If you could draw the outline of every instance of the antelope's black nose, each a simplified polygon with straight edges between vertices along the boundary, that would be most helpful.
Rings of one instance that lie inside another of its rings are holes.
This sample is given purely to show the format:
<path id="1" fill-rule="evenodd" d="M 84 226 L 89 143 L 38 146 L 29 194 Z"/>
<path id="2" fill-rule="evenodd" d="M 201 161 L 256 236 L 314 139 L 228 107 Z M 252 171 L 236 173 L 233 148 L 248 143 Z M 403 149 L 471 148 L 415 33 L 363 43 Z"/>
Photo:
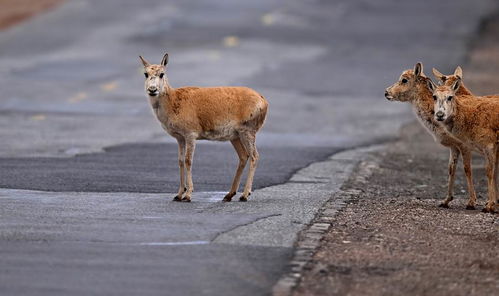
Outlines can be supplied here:
<path id="1" fill-rule="evenodd" d="M 385 94 L 384 94 L 386 99 L 390 100 L 390 102 L 393 98 L 393 96 L 391 96 L 387 90 L 385 90 Z"/>
<path id="2" fill-rule="evenodd" d="M 437 118 L 437 120 L 442 121 L 443 119 L 445 114 L 443 113 L 445 112 L 439 111 L 437 112 L 435 113 L 437 114 L 435 114 Z"/>

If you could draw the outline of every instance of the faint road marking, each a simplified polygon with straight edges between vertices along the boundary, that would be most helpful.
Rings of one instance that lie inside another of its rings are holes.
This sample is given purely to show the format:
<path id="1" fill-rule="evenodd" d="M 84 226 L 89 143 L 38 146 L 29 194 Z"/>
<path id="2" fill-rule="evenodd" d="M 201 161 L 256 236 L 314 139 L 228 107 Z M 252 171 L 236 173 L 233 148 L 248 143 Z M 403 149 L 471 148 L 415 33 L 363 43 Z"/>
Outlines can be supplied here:
<path id="1" fill-rule="evenodd" d="M 274 18 L 272 14 L 270 13 L 266 13 L 268 14 L 264 14 L 261 18 L 261 21 L 263 25 L 267 26 L 271 26 L 274 22 Z"/>
<path id="2" fill-rule="evenodd" d="M 31 119 L 37 121 L 41 121 L 46 119 L 46 116 L 42 114 L 39 114 L 31 116 Z"/>
<path id="3" fill-rule="evenodd" d="M 156 242 L 140 243 L 140 245 L 151 246 L 172 246 L 191 245 L 203 245 L 211 243 L 208 241 L 186 241 L 184 242 Z"/>
<path id="4" fill-rule="evenodd" d="M 223 39 L 223 43 L 225 47 L 234 47 L 238 46 L 240 42 L 238 37 L 236 36 L 227 36 Z"/>
<path id="5" fill-rule="evenodd" d="M 73 103 L 77 103 L 85 99 L 86 99 L 87 95 L 85 92 L 80 92 L 73 96 L 68 99 L 68 102 Z"/>
<path id="6" fill-rule="evenodd" d="M 104 84 L 101 85 L 101 90 L 108 92 L 109 92 L 117 88 L 118 84 L 116 81 L 114 81 Z"/>

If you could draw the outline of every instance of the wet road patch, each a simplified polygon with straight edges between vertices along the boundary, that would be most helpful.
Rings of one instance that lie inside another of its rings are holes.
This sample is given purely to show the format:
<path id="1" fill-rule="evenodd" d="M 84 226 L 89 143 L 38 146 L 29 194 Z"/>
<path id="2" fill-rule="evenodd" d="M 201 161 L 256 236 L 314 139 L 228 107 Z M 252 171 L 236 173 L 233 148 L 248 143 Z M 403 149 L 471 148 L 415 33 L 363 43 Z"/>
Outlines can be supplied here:
<path id="1" fill-rule="evenodd" d="M 104 152 L 79 155 L 69 158 L 0 158 L 0 188 L 23 189 L 50 191 L 103 192 L 140 192 L 149 193 L 176 192 L 178 188 L 178 172 L 177 145 L 173 143 L 156 143 L 152 144 L 127 144 L 106 148 Z M 265 187 L 287 181 L 294 172 L 310 163 L 322 160 L 337 152 L 340 148 L 322 147 L 260 147 L 260 163 L 255 176 L 254 189 Z M 193 166 L 194 191 L 224 191 L 229 189 L 237 164 L 237 155 L 229 143 L 211 144 L 199 143 L 196 148 Z M 242 179 L 242 187 L 245 179 Z"/>

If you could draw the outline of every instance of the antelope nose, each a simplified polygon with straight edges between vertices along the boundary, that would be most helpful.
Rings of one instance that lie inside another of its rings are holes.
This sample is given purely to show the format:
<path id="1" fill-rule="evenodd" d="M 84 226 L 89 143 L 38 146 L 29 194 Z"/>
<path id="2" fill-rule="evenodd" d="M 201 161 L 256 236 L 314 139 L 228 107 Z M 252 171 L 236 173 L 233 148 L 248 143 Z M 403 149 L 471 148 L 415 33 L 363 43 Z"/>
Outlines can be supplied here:
<path id="1" fill-rule="evenodd" d="M 386 99 L 391 100 L 393 99 L 393 96 L 390 95 L 388 91 L 389 90 L 385 90 L 385 93 L 384 94 Z"/>
<path id="2" fill-rule="evenodd" d="M 435 114 L 437 118 L 437 120 L 439 120 L 443 119 L 444 115 L 444 112 L 440 111 L 437 111 L 439 112 L 435 112 L 437 113 Z"/>
<path id="3" fill-rule="evenodd" d="M 156 92 L 157 91 L 157 87 L 153 86 L 151 87 L 149 87 L 148 90 L 150 92 Z"/>

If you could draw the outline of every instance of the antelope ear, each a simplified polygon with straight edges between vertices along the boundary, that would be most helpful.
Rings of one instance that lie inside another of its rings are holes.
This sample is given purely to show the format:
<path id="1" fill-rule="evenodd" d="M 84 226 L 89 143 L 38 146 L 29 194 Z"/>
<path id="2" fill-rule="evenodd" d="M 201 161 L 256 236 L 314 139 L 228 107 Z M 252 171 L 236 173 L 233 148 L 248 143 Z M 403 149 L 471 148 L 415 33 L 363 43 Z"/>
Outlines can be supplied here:
<path id="1" fill-rule="evenodd" d="M 457 80 L 456 78 L 456 80 L 453 84 L 452 87 L 452 89 L 455 93 L 458 90 L 461 85 L 461 79 L 459 76 Z"/>
<path id="2" fill-rule="evenodd" d="M 139 57 L 141 61 L 145 68 L 146 67 L 150 65 L 150 64 L 149 62 L 145 60 L 142 56 L 139 56 Z"/>
<path id="3" fill-rule="evenodd" d="M 432 68 L 432 71 L 435 77 L 440 80 L 444 80 L 442 79 L 446 76 L 445 75 L 438 71 L 436 68 Z"/>
<path id="4" fill-rule="evenodd" d="M 161 62 L 161 65 L 166 66 L 168 62 L 169 57 L 168 53 L 165 53 L 165 54 Z"/>
<path id="5" fill-rule="evenodd" d="M 455 75 L 462 79 L 463 78 L 463 74 L 462 69 L 460 66 L 457 66 L 454 72 L 454 76 Z"/>
<path id="6" fill-rule="evenodd" d="M 420 76 L 423 72 L 423 66 L 421 62 L 419 62 L 415 65 L 414 69 L 414 73 L 416 77 Z"/>
<path id="7" fill-rule="evenodd" d="M 433 93 L 436 89 L 436 85 L 434 83 L 431 79 L 427 79 L 427 86 L 429 90 Z"/>

